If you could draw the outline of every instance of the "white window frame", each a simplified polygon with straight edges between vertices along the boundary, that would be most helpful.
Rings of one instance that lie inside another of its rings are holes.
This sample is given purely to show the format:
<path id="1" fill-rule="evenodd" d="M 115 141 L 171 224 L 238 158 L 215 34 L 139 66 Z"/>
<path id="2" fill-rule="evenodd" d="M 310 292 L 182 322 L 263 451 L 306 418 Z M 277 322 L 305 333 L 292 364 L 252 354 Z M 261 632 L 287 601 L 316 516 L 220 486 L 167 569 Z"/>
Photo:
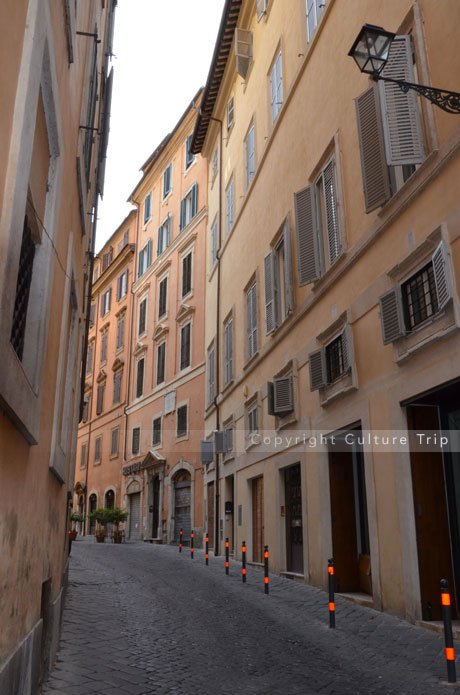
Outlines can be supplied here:
<path id="1" fill-rule="evenodd" d="M 189 153 L 189 142 L 190 144 L 193 136 L 193 133 L 187 137 L 185 144 L 185 164 L 184 171 L 187 171 L 194 162 L 196 158 L 195 154 Z M 189 161 L 187 161 L 188 159 L 189 157 Z"/>
<path id="2" fill-rule="evenodd" d="M 231 96 L 227 103 L 226 112 L 226 120 L 227 130 L 229 133 L 234 123 L 234 96 Z"/>
<path id="3" fill-rule="evenodd" d="M 218 221 L 217 216 L 211 226 L 210 233 L 210 269 L 213 269 L 217 261 L 217 254 L 218 248 L 217 250 L 218 240 Z"/>
<path id="4" fill-rule="evenodd" d="M 160 226 L 158 230 L 157 253 L 157 257 L 163 254 L 169 246 L 171 242 L 171 216 L 172 215 L 168 214 Z M 160 239 L 160 229 L 161 231 L 161 237 L 162 241 L 161 250 L 159 241 Z"/>
<path id="5" fill-rule="evenodd" d="M 306 12 L 307 34 L 307 41 L 310 42 L 313 37 L 315 32 L 326 2 L 326 0 L 306 0 Z M 310 26 L 309 19 L 312 15 L 312 23 L 313 25 L 310 32 Z"/>
<path id="6" fill-rule="evenodd" d="M 151 219 L 152 215 L 152 192 L 149 192 L 144 201 L 143 214 L 143 223 L 144 225 Z"/>
<path id="7" fill-rule="evenodd" d="M 274 123 L 277 117 L 283 103 L 283 91 L 282 68 L 282 51 L 280 47 L 274 60 L 270 74 L 270 89 L 271 111 L 271 115 L 272 123 Z"/>
<path id="8" fill-rule="evenodd" d="M 226 235 L 228 236 L 233 227 L 234 221 L 234 176 L 232 175 L 227 186 L 225 191 L 226 205 Z"/>
<path id="9" fill-rule="evenodd" d="M 248 130 L 247 135 L 245 139 L 245 152 L 246 174 L 246 186 L 249 187 L 254 177 L 255 171 L 255 126 L 253 121 Z"/>
<path id="10" fill-rule="evenodd" d="M 162 180 L 162 199 L 165 200 L 168 195 L 172 192 L 172 161 L 165 169 L 163 173 Z M 166 191 L 165 189 L 165 182 L 166 174 L 169 170 L 169 187 Z"/>

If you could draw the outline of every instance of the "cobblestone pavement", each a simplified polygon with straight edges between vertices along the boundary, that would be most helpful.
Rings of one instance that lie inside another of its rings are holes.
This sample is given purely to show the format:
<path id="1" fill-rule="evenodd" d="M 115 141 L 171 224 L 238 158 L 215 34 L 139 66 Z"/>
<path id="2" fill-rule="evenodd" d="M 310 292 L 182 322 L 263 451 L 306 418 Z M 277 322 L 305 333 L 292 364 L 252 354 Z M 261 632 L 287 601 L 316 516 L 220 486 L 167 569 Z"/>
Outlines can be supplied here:
<path id="1" fill-rule="evenodd" d="M 92 539 L 81 539 L 72 545 L 70 579 L 57 662 L 49 680 L 43 687 L 43 695 L 61 693 L 65 695 L 151 695 L 280 694 L 284 695 L 337 694 L 391 694 L 460 693 L 460 686 L 447 686 L 443 639 L 439 635 L 336 597 L 337 630 L 328 629 L 328 599 L 325 593 L 315 588 L 272 575 L 270 579 L 270 596 L 264 594 L 262 572 L 249 566 L 247 584 L 241 584 L 240 563 L 230 561 L 230 576 L 225 576 L 223 559 L 210 557 L 210 567 L 205 567 L 203 551 L 197 550 L 193 562 L 187 549 L 180 555 L 176 547 L 134 543 L 119 545 L 94 543 Z"/>

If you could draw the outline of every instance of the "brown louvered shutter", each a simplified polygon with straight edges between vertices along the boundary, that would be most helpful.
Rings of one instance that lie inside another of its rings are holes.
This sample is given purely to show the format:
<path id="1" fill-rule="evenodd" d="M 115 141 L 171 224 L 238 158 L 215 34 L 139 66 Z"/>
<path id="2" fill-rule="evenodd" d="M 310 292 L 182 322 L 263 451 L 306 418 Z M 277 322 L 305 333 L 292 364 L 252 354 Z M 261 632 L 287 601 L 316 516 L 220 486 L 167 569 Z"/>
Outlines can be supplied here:
<path id="1" fill-rule="evenodd" d="M 391 196 L 389 177 L 386 161 L 378 92 L 376 84 L 367 90 L 355 100 L 358 125 L 358 132 L 366 213 L 370 212 L 384 204 Z"/>
<path id="2" fill-rule="evenodd" d="M 90 315 L 89 326 L 90 328 L 94 326 L 95 318 L 96 304 L 92 303 L 90 309 Z"/>
<path id="3" fill-rule="evenodd" d="M 105 384 L 100 384 L 97 389 L 97 403 L 96 414 L 100 414 L 102 412 L 103 408 L 103 400 L 104 394 Z"/>
<path id="4" fill-rule="evenodd" d="M 136 391 L 136 398 L 140 398 L 143 394 L 144 380 L 144 358 L 138 359 L 137 366 Z"/>
<path id="5" fill-rule="evenodd" d="M 445 243 L 442 240 L 432 256 L 432 260 L 436 291 L 438 302 L 438 310 L 442 309 L 452 297 L 452 293 L 449 268 Z"/>
<path id="6" fill-rule="evenodd" d="M 424 149 L 421 124 L 416 92 L 410 90 L 405 94 L 397 84 L 381 80 L 378 85 L 382 114 L 386 159 L 388 165 L 420 164 L 424 158 Z M 387 63 L 382 72 L 382 77 L 404 80 L 413 83 L 415 79 L 413 66 L 411 38 L 409 35 L 395 37 L 391 44 Z"/>
<path id="7" fill-rule="evenodd" d="M 348 372 L 351 369 L 353 361 L 353 353 L 351 333 L 351 327 L 347 324 L 344 328 L 341 334 L 342 350 L 343 366 L 344 374 Z"/>
<path id="8" fill-rule="evenodd" d="M 264 257 L 264 269 L 265 291 L 265 307 L 266 329 L 266 335 L 270 334 L 275 330 L 276 326 L 275 290 L 275 279 L 274 256 L 273 250 L 271 251 Z"/>
<path id="9" fill-rule="evenodd" d="M 165 353 L 166 343 L 162 343 L 162 344 L 158 346 L 157 355 L 157 385 L 163 382 L 165 378 Z"/>
<path id="10" fill-rule="evenodd" d="M 292 412 L 294 408 L 293 385 L 293 379 L 292 374 L 288 376 L 274 379 L 274 410 L 277 415 L 283 415 Z"/>
<path id="11" fill-rule="evenodd" d="M 313 185 L 310 185 L 294 194 L 295 204 L 296 230 L 299 283 L 300 286 L 308 284 L 312 282 L 320 277 L 320 268 L 316 217 L 315 206 L 315 194 Z"/>
<path id="12" fill-rule="evenodd" d="M 325 353 L 324 348 L 322 348 L 309 354 L 310 382 L 310 390 L 313 391 L 322 388 L 326 385 L 326 374 Z"/>
<path id="13" fill-rule="evenodd" d="M 330 265 L 337 259 L 341 251 L 341 247 L 338 220 L 336 184 L 334 167 L 336 166 L 332 158 L 323 171 L 323 183 L 325 210 L 327 229 L 329 259 Z"/>
<path id="14" fill-rule="evenodd" d="M 379 298 L 381 323 L 382 325 L 383 343 L 386 344 L 390 343 L 405 335 L 406 331 L 405 329 L 400 285 L 398 285 L 387 292 Z"/>
<path id="15" fill-rule="evenodd" d="M 291 237 L 288 219 L 287 218 L 284 225 L 283 234 L 284 258 L 285 297 L 285 310 L 287 315 L 294 310 L 294 297 L 292 273 Z M 279 288 L 280 292 L 281 288 Z"/>

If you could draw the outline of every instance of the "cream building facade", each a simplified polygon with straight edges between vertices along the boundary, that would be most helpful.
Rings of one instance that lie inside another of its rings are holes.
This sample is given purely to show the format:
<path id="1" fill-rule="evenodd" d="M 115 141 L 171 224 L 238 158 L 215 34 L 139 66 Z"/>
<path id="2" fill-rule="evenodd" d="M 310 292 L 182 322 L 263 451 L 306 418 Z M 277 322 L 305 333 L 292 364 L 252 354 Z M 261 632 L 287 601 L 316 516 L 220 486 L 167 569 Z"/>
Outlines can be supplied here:
<path id="1" fill-rule="evenodd" d="M 0 22 L 4 30 L 0 50 L 2 96 L 0 149 L 3 164 L 0 175 L 0 358 L 0 488 L 3 494 L 0 515 L 0 612 L 2 628 L 0 639 L 0 690 L 4 695 L 36 692 L 56 653 L 67 573 L 69 501 L 72 493 L 77 424 L 80 416 L 81 368 L 90 284 L 90 274 L 98 196 L 102 196 L 113 73 L 110 68 L 115 2 L 20 0 L 0 4 Z"/>
<path id="2" fill-rule="evenodd" d="M 418 445 L 412 433 L 443 430 L 452 439 L 459 417 L 460 350 L 458 285 L 460 268 L 459 115 L 448 114 L 412 92 L 404 96 L 397 86 L 377 84 L 359 71 L 348 52 L 364 23 L 380 26 L 395 33 L 385 75 L 458 91 L 459 58 L 454 37 L 460 18 L 458 2 L 446 0 L 441 14 L 436 0 L 393 0 L 385 3 L 357 0 L 352 5 L 342 0 L 227 0 L 191 148 L 209 161 L 205 347 L 208 355 L 205 436 L 212 439 L 214 429 L 226 433 L 226 453 L 216 455 L 205 472 L 205 525 L 220 546 L 228 536 L 237 558 L 245 540 L 250 561 L 261 564 L 264 544 L 269 544 L 272 570 L 326 588 L 328 558 L 335 557 L 337 589 L 363 603 L 414 620 L 440 619 L 439 579 L 448 577 L 456 609 L 460 596 L 460 462 L 458 451 Z"/>

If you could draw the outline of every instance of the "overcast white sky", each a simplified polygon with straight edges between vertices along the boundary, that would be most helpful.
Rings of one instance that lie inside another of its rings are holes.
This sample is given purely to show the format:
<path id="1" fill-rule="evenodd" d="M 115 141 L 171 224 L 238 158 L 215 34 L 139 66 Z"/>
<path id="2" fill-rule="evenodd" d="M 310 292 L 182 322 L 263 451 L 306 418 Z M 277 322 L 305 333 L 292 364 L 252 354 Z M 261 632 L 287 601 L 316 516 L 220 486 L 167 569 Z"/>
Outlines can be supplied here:
<path id="1" fill-rule="evenodd" d="M 114 81 L 104 197 L 99 206 L 96 245 L 97 252 L 127 215 L 131 207 L 126 201 L 140 177 L 139 169 L 167 133 L 171 131 L 199 88 L 205 85 L 225 0 L 119 0 L 116 11 L 114 45 Z"/>

